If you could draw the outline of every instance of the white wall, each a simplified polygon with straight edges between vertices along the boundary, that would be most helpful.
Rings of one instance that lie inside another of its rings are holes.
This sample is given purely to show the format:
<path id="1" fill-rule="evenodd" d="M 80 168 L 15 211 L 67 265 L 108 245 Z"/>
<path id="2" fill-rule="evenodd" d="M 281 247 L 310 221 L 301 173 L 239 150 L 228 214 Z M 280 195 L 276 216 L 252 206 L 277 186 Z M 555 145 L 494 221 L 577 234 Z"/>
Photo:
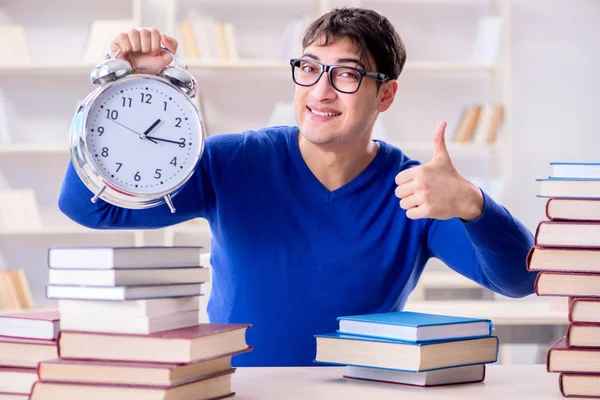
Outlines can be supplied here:
<path id="1" fill-rule="evenodd" d="M 513 19 L 512 30 L 512 83 L 514 126 L 514 184 L 515 204 L 511 211 L 532 229 L 545 217 L 543 213 L 544 201 L 535 197 L 537 191 L 536 178 L 548 175 L 548 162 L 553 161 L 600 161 L 600 123 L 596 120 L 600 106 L 600 0 L 515 0 L 512 4 Z"/>

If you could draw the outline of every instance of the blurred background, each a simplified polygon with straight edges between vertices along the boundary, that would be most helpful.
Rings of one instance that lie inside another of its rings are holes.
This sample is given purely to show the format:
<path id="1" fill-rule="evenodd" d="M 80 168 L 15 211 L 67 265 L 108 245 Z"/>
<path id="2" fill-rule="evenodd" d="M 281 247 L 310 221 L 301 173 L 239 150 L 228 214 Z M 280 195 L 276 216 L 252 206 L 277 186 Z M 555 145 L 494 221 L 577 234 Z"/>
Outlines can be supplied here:
<path id="1" fill-rule="evenodd" d="M 205 120 L 208 136 L 280 124 L 294 124 L 290 109 L 294 89 L 288 59 L 300 55 L 302 32 L 311 20 L 337 6 L 360 6 L 378 10 L 393 22 L 407 47 L 408 61 L 399 80 L 399 92 L 392 108 L 380 116 L 373 136 L 398 146 L 411 157 L 427 162 L 432 155 L 432 131 L 440 120 L 448 121 L 446 138 L 454 163 L 463 175 L 474 181 L 534 231 L 545 216 L 545 199 L 537 197 L 537 178 L 548 177 L 550 161 L 600 161 L 596 144 L 595 110 L 599 107 L 600 78 L 597 72 L 600 61 L 600 1 L 588 0 L 351 0 L 106 0 L 95 6 L 75 0 L 0 0 L 0 294 L 2 308 L 53 307 L 45 297 L 47 247 L 55 246 L 203 245 L 210 252 L 210 230 L 201 219 L 156 231 L 96 231 L 77 226 L 57 210 L 57 198 L 69 154 L 69 129 L 75 109 L 94 88 L 88 78 L 93 67 L 102 60 L 112 37 L 132 26 L 156 27 L 181 41 L 177 56 L 197 78 L 200 89 L 196 101 Z M 566 299 L 535 296 L 515 301 L 490 293 L 432 260 L 407 307 L 432 312 L 491 317 L 504 343 L 501 362 L 514 363 L 546 362 L 542 357 L 550 344 L 563 335 L 567 321 Z"/>

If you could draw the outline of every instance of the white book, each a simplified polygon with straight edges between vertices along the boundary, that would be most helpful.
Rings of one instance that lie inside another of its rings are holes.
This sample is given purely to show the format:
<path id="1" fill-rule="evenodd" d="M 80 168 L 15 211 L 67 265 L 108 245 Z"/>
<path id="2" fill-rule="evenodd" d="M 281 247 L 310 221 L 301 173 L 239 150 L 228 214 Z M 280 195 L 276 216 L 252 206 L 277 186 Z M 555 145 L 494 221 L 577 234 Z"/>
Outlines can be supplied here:
<path id="1" fill-rule="evenodd" d="M 501 17 L 492 15 L 481 18 L 478 24 L 476 38 L 474 44 L 471 61 L 476 62 L 493 64 L 498 62 L 500 57 L 502 42 L 502 22 Z"/>
<path id="2" fill-rule="evenodd" d="M 46 297 L 49 299 L 74 299 L 97 300 L 122 300 L 145 299 L 172 297 L 201 296 L 201 283 L 196 284 L 161 285 L 139 286 L 97 287 L 87 286 L 53 285 L 47 285 L 46 290 Z"/>
<path id="3" fill-rule="evenodd" d="M 191 297 L 185 297 L 154 299 L 114 301 L 90 300 L 71 300 L 67 299 L 58 301 L 58 309 L 61 315 L 66 314 L 80 314 L 102 316 L 110 316 L 118 314 L 120 316 L 143 317 L 149 317 L 199 309 L 200 307 L 200 296 L 193 296 Z"/>
<path id="4" fill-rule="evenodd" d="M 200 267 L 192 267 L 188 268 L 146 269 L 110 270 L 97 270 L 87 269 L 83 270 L 67 269 L 49 269 L 49 284 L 60 285 L 112 286 L 145 286 L 150 285 L 173 284 L 200 283 L 209 281 L 210 277 L 210 273 L 209 269 Z"/>
<path id="5" fill-rule="evenodd" d="M 199 309 L 192 310 L 163 315 L 153 316 L 152 317 L 123 315 L 118 314 L 108 315 L 60 314 L 60 330 L 67 330 L 127 334 L 148 334 L 199 325 Z"/>
<path id="6" fill-rule="evenodd" d="M 13 190 L 0 190 L 0 229 L 7 231 L 39 230 L 42 226 L 41 217 L 39 211 L 37 202 L 33 189 L 15 189 Z"/>
<path id="7" fill-rule="evenodd" d="M 200 266 L 200 257 L 203 247 L 189 246 L 146 246 L 142 247 L 53 247 L 48 250 L 48 264 L 49 268 L 66 269 L 133 269 L 195 267 Z"/>
<path id="8" fill-rule="evenodd" d="M 6 65 L 17 64 L 29 64 L 30 60 L 24 27 L 21 25 L 16 25 L 0 24 L 0 44 L 2 47 L 2 51 L 0 51 L 0 64 Z"/>
<path id="9" fill-rule="evenodd" d="M 435 386 L 459 383 L 478 382 L 483 381 L 485 376 L 485 364 L 477 364 L 475 365 L 455 367 L 422 372 L 410 372 L 386 369 L 354 366 L 347 366 L 344 377 L 349 378 L 391 383 L 421 386 Z"/>

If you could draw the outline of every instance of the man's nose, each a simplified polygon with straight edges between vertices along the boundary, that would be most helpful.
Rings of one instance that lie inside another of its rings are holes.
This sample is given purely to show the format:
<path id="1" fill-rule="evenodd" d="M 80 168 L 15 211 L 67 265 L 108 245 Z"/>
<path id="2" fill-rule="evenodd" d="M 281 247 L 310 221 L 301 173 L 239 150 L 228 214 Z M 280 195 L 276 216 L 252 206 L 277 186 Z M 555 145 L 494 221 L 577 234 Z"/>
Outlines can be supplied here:
<path id="1" fill-rule="evenodd" d="M 317 82 L 313 86 L 312 94 L 316 98 L 321 100 L 333 98 L 336 96 L 336 90 L 332 86 L 329 81 L 328 73 L 325 70 Z"/>

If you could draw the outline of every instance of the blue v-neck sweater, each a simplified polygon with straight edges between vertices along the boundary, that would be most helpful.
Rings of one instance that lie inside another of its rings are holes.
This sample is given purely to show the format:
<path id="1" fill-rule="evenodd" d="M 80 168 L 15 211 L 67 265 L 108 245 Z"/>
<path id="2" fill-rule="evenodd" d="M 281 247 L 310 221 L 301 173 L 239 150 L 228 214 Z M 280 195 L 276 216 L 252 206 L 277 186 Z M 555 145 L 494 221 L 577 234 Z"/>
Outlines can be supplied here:
<path id="1" fill-rule="evenodd" d="M 476 221 L 464 222 L 457 218 L 443 221 L 429 219 L 409 220 L 394 194 L 396 173 L 419 164 L 391 145 L 381 142 L 376 157 L 358 177 L 337 190 L 328 191 L 309 170 L 298 149 L 298 127 L 272 127 L 240 134 L 223 134 L 207 138 L 204 154 L 195 174 L 174 201 L 177 211 L 172 215 L 166 205 L 144 210 L 123 209 L 103 202 L 90 203 L 91 194 L 69 163 L 59 200 L 59 208 L 74 221 L 91 228 L 160 228 L 198 217 L 207 218 L 212 231 L 211 260 L 213 271 L 211 296 L 208 305 L 208 315 L 212 323 L 252 323 L 246 338 L 255 350 L 233 358 L 236 366 L 311 366 L 316 355 L 315 334 L 333 333 L 337 328 L 337 317 L 341 316 L 402 310 L 407 297 L 415 286 L 429 257 L 437 257 L 457 272 L 500 294 L 517 298 L 533 293 L 534 274 L 527 271 L 525 265 L 526 255 L 533 243 L 532 233 L 486 194 L 483 213 Z"/>

